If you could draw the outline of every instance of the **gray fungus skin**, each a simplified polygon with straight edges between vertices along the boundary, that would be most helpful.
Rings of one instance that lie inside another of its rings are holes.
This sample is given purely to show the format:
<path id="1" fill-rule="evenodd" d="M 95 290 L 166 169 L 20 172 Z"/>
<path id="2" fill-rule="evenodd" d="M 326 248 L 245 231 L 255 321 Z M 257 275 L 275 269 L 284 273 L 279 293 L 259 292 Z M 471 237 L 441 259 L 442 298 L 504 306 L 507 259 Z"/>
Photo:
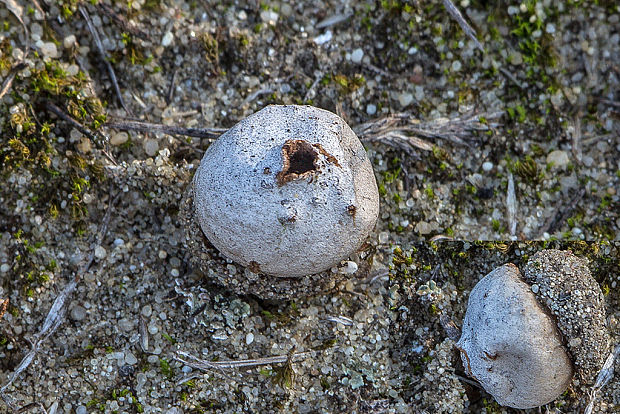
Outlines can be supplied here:
<path id="1" fill-rule="evenodd" d="M 375 226 L 379 210 L 379 195 L 372 167 L 362 144 L 347 124 L 339 117 L 331 112 L 308 106 L 269 106 L 243 120 L 217 139 L 207 150 L 193 179 L 194 216 L 206 237 L 223 255 L 257 273 L 280 277 L 300 277 L 325 271 L 348 257 L 360 247 Z"/>
<path id="2" fill-rule="evenodd" d="M 502 405 L 521 409 L 534 408 L 551 402 L 563 393 L 570 383 L 573 375 L 572 363 L 553 320 L 538 302 L 529 285 L 523 280 L 517 267 L 512 264 L 506 264 L 494 270 L 478 282 L 471 292 L 460 338 L 456 346 L 460 350 L 463 363 L 467 374 L 474 378 Z"/>

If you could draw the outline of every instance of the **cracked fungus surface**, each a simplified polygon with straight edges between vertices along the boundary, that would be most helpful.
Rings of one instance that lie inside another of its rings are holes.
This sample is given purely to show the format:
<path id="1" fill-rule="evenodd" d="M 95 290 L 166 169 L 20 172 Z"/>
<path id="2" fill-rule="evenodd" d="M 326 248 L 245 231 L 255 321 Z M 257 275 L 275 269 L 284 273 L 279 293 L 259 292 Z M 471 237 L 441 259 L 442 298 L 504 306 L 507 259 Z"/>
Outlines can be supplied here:
<path id="1" fill-rule="evenodd" d="M 336 114 L 310 106 L 288 105 L 270 105 L 241 121 L 216 140 L 206 151 L 193 180 L 194 216 L 209 241 L 225 256 L 244 266 L 249 266 L 263 274 L 282 277 L 299 277 L 324 272 L 356 252 L 367 238 L 374 227 L 379 213 L 379 195 L 373 170 L 364 147 L 349 126 Z"/>

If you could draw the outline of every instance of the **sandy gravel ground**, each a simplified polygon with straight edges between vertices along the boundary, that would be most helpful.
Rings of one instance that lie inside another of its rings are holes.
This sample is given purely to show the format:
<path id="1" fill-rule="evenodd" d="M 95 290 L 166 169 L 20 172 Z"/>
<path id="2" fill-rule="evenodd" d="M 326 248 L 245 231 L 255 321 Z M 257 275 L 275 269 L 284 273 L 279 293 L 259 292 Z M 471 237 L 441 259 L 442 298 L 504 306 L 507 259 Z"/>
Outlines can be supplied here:
<path id="1" fill-rule="evenodd" d="M 465 1 L 456 3 L 477 34 L 484 51 L 480 51 L 438 1 L 369 1 L 237 2 L 136 0 L 132 1 L 1 0 L 0 15 L 0 299 L 7 309 L 0 322 L 0 413 L 20 408 L 47 413 L 355 412 L 359 413 L 520 412 L 500 406 L 465 374 L 449 330 L 440 323 L 442 315 L 461 325 L 470 290 L 482 276 L 508 261 L 522 268 L 533 254 L 545 248 L 568 249 L 586 260 L 605 297 L 606 323 L 614 344 L 620 343 L 620 32 L 620 12 L 614 1 L 578 2 L 527 1 L 522 3 Z M 369 152 L 381 194 L 381 217 L 364 251 L 351 257 L 359 270 L 323 294 L 272 301 L 228 290 L 213 282 L 247 272 L 210 249 L 212 267 L 205 274 L 192 267 L 181 210 L 185 190 L 206 148 L 222 130 L 269 104 L 310 104 L 338 113 L 354 128 Z M 617 363 L 610 381 L 596 396 L 593 413 L 620 412 L 620 370 Z M 560 398 L 541 409 L 545 412 L 584 412 L 589 396 L 580 394 L 583 384 L 574 383 Z M 65 298 L 66 313 L 47 312 Z M 134 121 L 155 123 L 139 132 Z M 21 372 L 22 358 L 31 364 Z"/>

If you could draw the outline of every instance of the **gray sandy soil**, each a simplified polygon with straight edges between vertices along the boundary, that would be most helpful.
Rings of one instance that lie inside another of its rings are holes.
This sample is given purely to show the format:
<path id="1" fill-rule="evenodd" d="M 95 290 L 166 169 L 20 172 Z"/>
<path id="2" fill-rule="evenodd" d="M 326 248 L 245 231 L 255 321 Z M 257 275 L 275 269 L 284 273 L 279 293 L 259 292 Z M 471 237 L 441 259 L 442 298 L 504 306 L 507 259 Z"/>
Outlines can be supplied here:
<path id="1" fill-rule="evenodd" d="M 545 248 L 569 249 L 585 259 L 604 293 L 608 327 L 616 344 L 620 342 L 620 206 L 619 108 L 620 13 L 615 2 L 590 3 L 538 1 L 521 3 L 465 1 L 456 3 L 477 32 L 485 52 L 480 52 L 439 2 L 252 2 L 168 1 L 94 2 L 2 0 L 0 7 L 0 262 L 0 299 L 10 300 L 0 324 L 0 386 L 6 385 L 33 343 L 39 346 L 32 363 L 3 392 L 0 413 L 35 403 L 29 410 L 52 413 L 131 412 L 197 413 L 202 412 L 518 412 L 500 406 L 466 377 L 452 341 L 438 320 L 445 314 L 460 326 L 471 287 L 490 270 L 509 261 L 522 268 L 527 257 Z M 180 210 L 185 190 L 203 153 L 220 129 L 204 139 L 152 130 L 142 133 L 109 127 L 128 118 L 186 128 L 225 128 L 269 104 L 311 104 L 341 114 L 364 141 L 375 170 L 381 196 L 380 219 L 365 251 L 352 257 L 359 271 L 322 294 L 274 302 L 232 292 L 212 282 L 246 271 L 213 252 L 211 269 L 204 275 L 191 266 Z M 53 303 L 75 279 L 76 287 L 67 300 L 67 313 L 53 334 L 37 336 Z M 593 412 L 620 412 L 620 374 L 617 365 L 614 378 L 597 396 Z M 548 408 L 549 412 L 583 412 L 587 399 L 575 384 Z M 243 367 L 213 366 L 213 362 L 245 361 Z M 192 366 L 191 356 L 212 364 L 202 370 Z M 392 129 L 373 134 L 390 118 Z M 108 67 L 113 68 L 119 90 L 117 94 Z M 100 36 L 102 56 L 93 35 Z M 447 237 L 471 242 L 448 242 Z"/>

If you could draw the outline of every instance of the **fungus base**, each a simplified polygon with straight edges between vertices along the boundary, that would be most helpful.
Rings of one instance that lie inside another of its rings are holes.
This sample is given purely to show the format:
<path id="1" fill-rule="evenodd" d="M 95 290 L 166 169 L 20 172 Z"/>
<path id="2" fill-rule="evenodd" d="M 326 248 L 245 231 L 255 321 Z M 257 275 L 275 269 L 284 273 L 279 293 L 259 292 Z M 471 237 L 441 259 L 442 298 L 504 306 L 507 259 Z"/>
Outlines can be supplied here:
<path id="1" fill-rule="evenodd" d="M 350 279 L 351 275 L 344 274 L 327 271 L 302 277 L 278 277 L 255 273 L 250 269 L 228 260 L 222 256 L 204 235 L 193 216 L 193 192 L 191 184 L 187 187 L 181 206 L 180 217 L 185 230 L 185 237 L 188 250 L 188 258 L 193 267 L 210 278 L 216 283 L 225 287 L 240 295 L 252 294 L 263 299 L 284 299 L 316 295 L 336 288 L 343 282 Z M 363 260 L 354 276 L 364 278 L 369 274 L 369 265 Z M 234 273 L 228 270 L 231 265 L 237 269 Z"/>

